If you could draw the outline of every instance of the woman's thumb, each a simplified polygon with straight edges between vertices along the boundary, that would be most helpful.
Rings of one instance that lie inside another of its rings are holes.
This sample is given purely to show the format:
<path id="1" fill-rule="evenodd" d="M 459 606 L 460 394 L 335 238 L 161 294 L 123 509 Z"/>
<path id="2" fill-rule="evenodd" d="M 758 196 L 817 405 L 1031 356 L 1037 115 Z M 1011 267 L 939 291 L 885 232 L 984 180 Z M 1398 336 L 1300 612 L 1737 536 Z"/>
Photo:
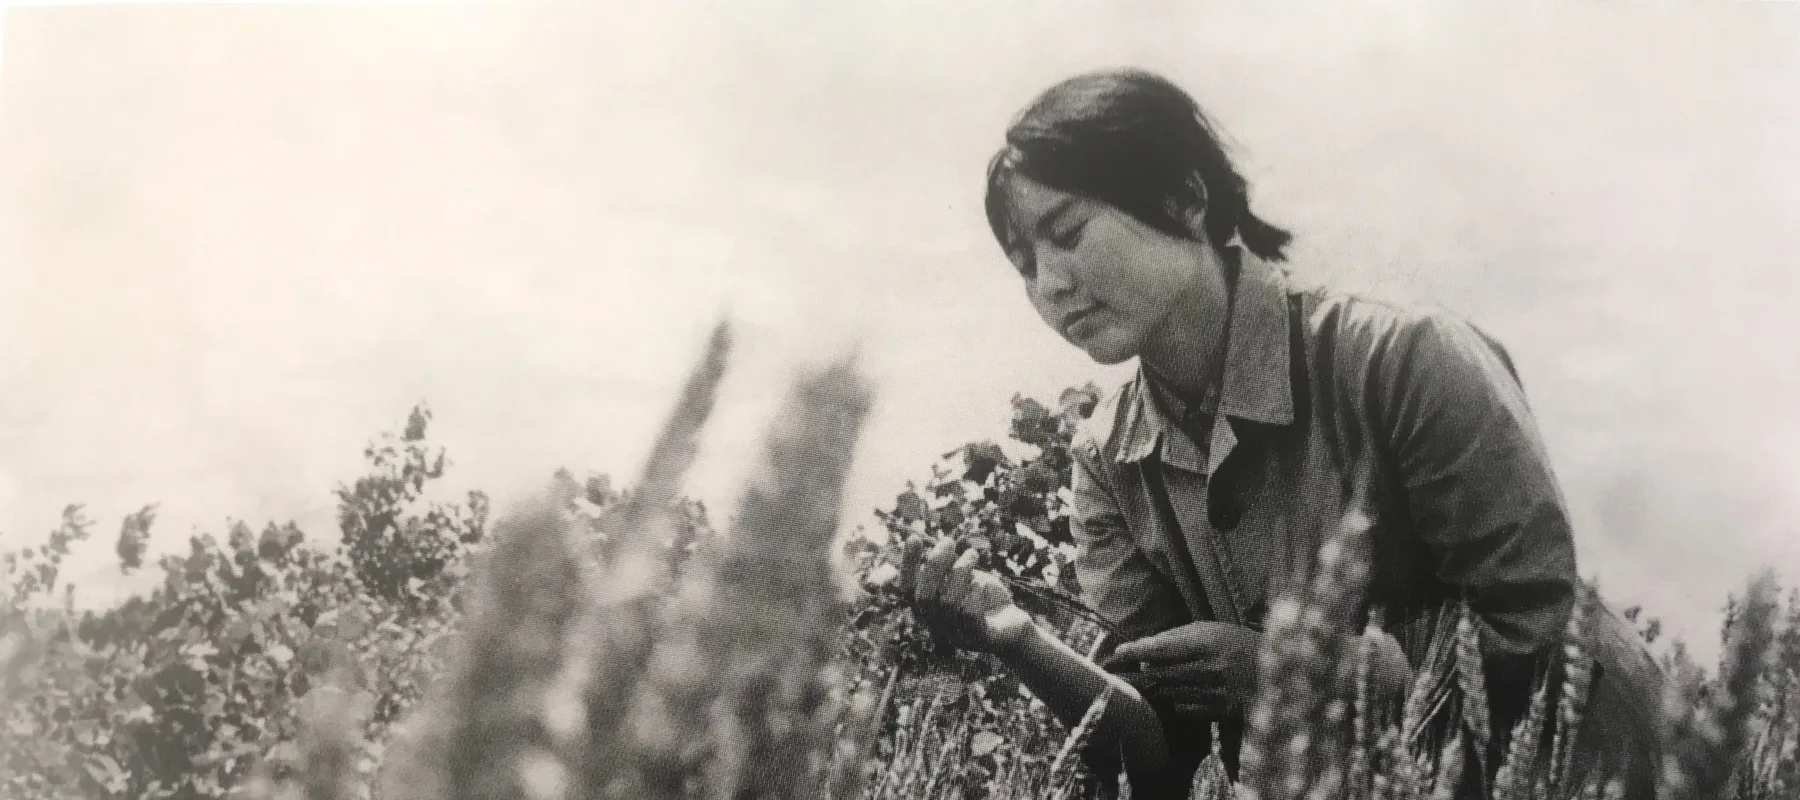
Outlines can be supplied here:
<path id="1" fill-rule="evenodd" d="M 1159 663 L 1185 660 L 1192 657 L 1195 651 L 1204 645 L 1204 630 L 1194 625 L 1187 625 L 1121 644 L 1115 651 L 1114 659 Z"/>
<path id="2" fill-rule="evenodd" d="M 1144 638 L 1123 643 L 1117 646 L 1106 659 L 1107 664 L 1140 662 L 1145 660 L 1144 655 L 1145 651 Z"/>
<path id="3" fill-rule="evenodd" d="M 916 585 L 918 571 L 923 562 L 927 546 L 923 536 L 914 536 L 907 539 L 902 546 L 899 568 L 899 586 L 905 598 L 912 599 Z"/>

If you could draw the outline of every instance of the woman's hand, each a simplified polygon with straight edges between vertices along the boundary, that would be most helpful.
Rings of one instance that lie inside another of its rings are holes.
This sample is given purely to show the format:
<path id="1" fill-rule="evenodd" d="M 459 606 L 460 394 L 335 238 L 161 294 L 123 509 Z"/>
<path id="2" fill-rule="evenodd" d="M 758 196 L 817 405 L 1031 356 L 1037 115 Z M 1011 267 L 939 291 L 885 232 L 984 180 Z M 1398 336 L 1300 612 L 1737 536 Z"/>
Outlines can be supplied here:
<path id="1" fill-rule="evenodd" d="M 1084 752 L 1097 774 L 1117 774 L 1121 768 L 1140 786 L 1155 781 L 1168 758 L 1162 726 L 1153 707 L 1121 676 L 1111 674 L 1041 626 L 1015 604 L 1007 586 L 993 573 L 977 569 L 978 549 L 958 554 L 954 540 L 942 539 L 932 546 L 915 536 L 906 543 L 898 576 L 901 594 L 910 601 L 917 616 L 941 643 L 995 655 L 1066 725 L 1074 727 L 1108 687 L 1114 692 Z"/>
<path id="2" fill-rule="evenodd" d="M 1010 592 L 997 576 L 975 567 L 980 553 L 972 548 L 958 556 L 954 539 L 940 539 L 927 553 L 925 541 L 915 538 L 907 542 L 901 579 L 920 619 L 941 639 L 952 646 L 980 652 L 1002 654 L 1017 647 L 1035 626 L 1030 617 L 1014 603 Z"/>
<path id="3" fill-rule="evenodd" d="M 1253 696 L 1256 686 L 1256 673 L 1261 634 L 1246 627 L 1211 621 L 1200 621 L 1186 624 L 1154 635 L 1121 644 L 1107 660 L 1106 666 L 1122 676 L 1154 703 L 1171 705 L 1178 713 L 1217 716 L 1242 710 Z"/>
<path id="4" fill-rule="evenodd" d="M 1123 676 L 1150 701 L 1171 705 L 1180 713 L 1216 716 L 1245 710 L 1257 691 L 1258 659 L 1263 635 L 1249 628 L 1203 620 L 1120 645 L 1104 665 Z M 1404 691 L 1411 679 L 1411 669 L 1398 642 L 1389 634 L 1377 633 L 1370 644 L 1372 689 L 1378 697 L 1394 696 Z"/>

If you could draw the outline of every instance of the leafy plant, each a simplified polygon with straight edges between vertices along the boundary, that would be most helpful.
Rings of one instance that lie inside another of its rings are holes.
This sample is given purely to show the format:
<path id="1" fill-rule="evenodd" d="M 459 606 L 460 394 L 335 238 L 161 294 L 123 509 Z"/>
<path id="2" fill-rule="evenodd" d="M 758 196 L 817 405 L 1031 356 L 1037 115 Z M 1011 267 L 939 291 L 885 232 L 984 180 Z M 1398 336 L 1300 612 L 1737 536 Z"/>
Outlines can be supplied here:
<path id="1" fill-rule="evenodd" d="M 848 363 L 802 378 L 768 436 L 764 466 L 727 534 L 714 533 L 703 506 L 681 497 L 681 486 L 729 359 L 729 334 L 719 329 L 637 482 L 629 491 L 559 470 L 544 493 L 492 522 L 485 495 L 450 504 L 426 500 L 450 464 L 427 440 L 431 415 L 422 406 L 365 450 L 369 473 L 338 488 L 339 536 L 317 543 L 292 524 L 229 522 L 224 537 L 193 536 L 185 553 L 155 559 L 162 586 L 105 612 L 76 613 L 60 568 L 72 545 L 90 537 L 94 523 L 71 505 L 45 543 L 0 557 L 1 794 L 9 797 L 214 798 L 602 797 L 1059 798 L 1129 792 L 1079 760 L 1086 725 L 1067 730 L 993 661 L 941 650 L 912 618 L 893 585 L 908 538 L 956 537 L 977 548 L 1040 621 L 1089 652 L 1105 643 L 1106 625 L 1082 606 L 1069 564 L 1069 438 L 1100 397 L 1092 386 L 1065 392 L 1055 407 L 1015 396 L 1010 450 L 985 441 L 953 450 L 849 544 L 850 576 L 832 567 L 842 482 L 870 397 Z M 1352 515 L 1322 552 L 1314 581 L 1272 607 L 1265 674 L 1277 675 L 1254 705 L 1237 786 L 1214 751 L 1195 776 L 1194 798 L 1450 798 L 1609 798 L 1623 788 L 1582 771 L 1572 745 L 1583 725 L 1591 607 L 1578 606 L 1561 660 L 1534 686 L 1534 704 L 1491 765 L 1474 627 L 1460 608 L 1443 616 L 1412 690 L 1391 705 L 1368 696 L 1368 637 L 1337 600 L 1361 591 L 1365 545 Z M 1724 660 L 1710 676 L 1648 617 L 1639 635 L 1665 645 L 1670 681 L 1662 799 L 1800 797 L 1800 601 L 1764 575 L 1727 603 Z M 123 518 L 115 550 L 122 570 L 145 569 L 156 505 Z"/>

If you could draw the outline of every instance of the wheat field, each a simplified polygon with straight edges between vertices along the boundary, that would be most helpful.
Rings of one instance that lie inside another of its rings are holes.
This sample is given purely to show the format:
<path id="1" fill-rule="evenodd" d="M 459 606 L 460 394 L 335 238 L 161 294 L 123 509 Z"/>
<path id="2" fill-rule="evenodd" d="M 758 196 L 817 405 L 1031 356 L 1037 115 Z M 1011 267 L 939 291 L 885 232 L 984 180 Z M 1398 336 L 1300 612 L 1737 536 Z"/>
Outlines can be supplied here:
<path id="1" fill-rule="evenodd" d="M 766 435 L 758 478 L 724 531 L 712 532 L 703 512 L 682 501 L 682 487 L 730 360 L 730 330 L 722 324 L 696 367 L 639 478 L 627 493 L 562 477 L 484 528 L 486 501 L 437 512 L 435 530 L 464 531 L 433 550 L 405 527 L 336 568 L 295 553 L 291 533 L 234 531 L 231 546 L 167 562 L 171 582 L 160 602 L 105 618 L 118 631 L 42 602 L 57 586 L 55 548 L 7 559 L 9 603 L 0 645 L 9 702 L 7 796 L 433 800 L 643 798 L 891 800 L 1129 798 L 1130 786 L 1087 770 L 1083 754 L 1107 696 L 1067 730 L 990 660 L 936 649 L 891 590 L 897 538 L 977 524 L 970 516 L 1023 508 L 1017 486 L 1055 496 L 1054 458 L 1017 466 L 970 448 L 960 477 L 943 470 L 930 503 L 912 486 L 885 520 L 890 540 L 841 548 L 842 488 L 872 396 L 851 359 L 799 377 Z M 1412 687 L 1398 703 L 1376 702 L 1369 689 L 1369 637 L 1344 610 L 1367 582 L 1366 521 L 1350 514 L 1326 541 L 1311 582 L 1273 604 L 1260 668 L 1269 679 L 1250 709 L 1235 783 L 1216 750 L 1200 764 L 1190 796 L 1198 800 L 1612 799 L 1626 796 L 1618 779 L 1591 771 L 1576 746 L 1590 683 L 1586 638 L 1592 603 L 1577 604 L 1558 666 L 1538 681 L 1529 710 L 1492 765 L 1474 622 L 1465 608 L 1442 616 Z M 1657 749 L 1658 800 L 1790 798 L 1796 785 L 1793 679 L 1798 645 L 1773 577 L 1762 575 L 1732 601 L 1724 659 L 1714 674 L 1673 659 Z M 1056 549 L 1028 543 L 1053 536 L 1056 514 L 1048 506 L 981 542 L 1005 556 L 1023 603 L 1076 646 L 1097 653 L 1109 631 L 1071 598 Z M 1081 410 L 1078 392 L 1057 413 L 1023 400 L 1014 437 L 1046 445 Z M 148 739 L 199 736 L 207 755 L 158 772 Z M 401 491 L 431 474 L 431 462 L 392 449 L 384 491 Z M 1003 502 L 954 504 L 972 474 L 976 484 L 1004 479 Z M 160 652 L 199 675 L 187 690 L 174 666 L 144 673 Z M 173 729 L 174 709 L 215 709 L 188 728 Z M 307 597 L 337 597 L 328 611 L 306 610 Z M 250 608 L 214 619 L 193 609 Z M 383 584 L 398 563 L 413 577 Z M 345 499 L 381 493 L 362 482 Z M 437 593 L 438 576 L 467 577 Z M 81 679 L 114 671 L 133 680 Z M 87 535 L 71 515 L 69 539 Z"/>

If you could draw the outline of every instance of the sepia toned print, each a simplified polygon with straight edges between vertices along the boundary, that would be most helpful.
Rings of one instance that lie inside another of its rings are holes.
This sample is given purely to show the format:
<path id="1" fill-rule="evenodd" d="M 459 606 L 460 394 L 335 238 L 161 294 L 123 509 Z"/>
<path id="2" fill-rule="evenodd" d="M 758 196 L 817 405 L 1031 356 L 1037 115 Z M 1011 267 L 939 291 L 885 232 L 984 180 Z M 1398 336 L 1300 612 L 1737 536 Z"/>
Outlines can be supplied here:
<path id="1" fill-rule="evenodd" d="M 1792 467 L 1783 272 L 1795 211 L 1782 139 L 1800 120 L 1774 100 L 1799 79 L 1800 39 L 1771 32 L 1776 9 L 1510 11 L 1371 1 L 1362 7 L 1095 9 L 1070 6 L 665 8 L 535 4 L 6 7 L 0 75 L 0 272 L 9 388 L 0 413 L 0 798 L 1178 798 L 1341 799 L 1782 798 L 1800 791 L 1800 600 L 1789 573 Z"/>

